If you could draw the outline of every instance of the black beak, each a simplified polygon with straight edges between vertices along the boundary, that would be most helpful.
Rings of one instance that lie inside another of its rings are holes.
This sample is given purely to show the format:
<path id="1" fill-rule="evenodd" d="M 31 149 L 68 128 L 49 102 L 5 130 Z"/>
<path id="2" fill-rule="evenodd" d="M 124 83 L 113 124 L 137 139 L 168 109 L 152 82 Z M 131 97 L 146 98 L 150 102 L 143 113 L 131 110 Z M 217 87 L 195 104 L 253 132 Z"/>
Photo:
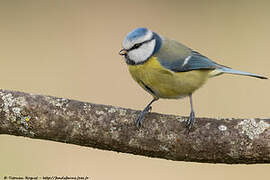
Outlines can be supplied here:
<path id="1" fill-rule="evenodd" d="M 122 49 L 121 51 L 120 49 L 119 55 L 123 56 L 127 54 L 128 51 L 126 49 Z"/>

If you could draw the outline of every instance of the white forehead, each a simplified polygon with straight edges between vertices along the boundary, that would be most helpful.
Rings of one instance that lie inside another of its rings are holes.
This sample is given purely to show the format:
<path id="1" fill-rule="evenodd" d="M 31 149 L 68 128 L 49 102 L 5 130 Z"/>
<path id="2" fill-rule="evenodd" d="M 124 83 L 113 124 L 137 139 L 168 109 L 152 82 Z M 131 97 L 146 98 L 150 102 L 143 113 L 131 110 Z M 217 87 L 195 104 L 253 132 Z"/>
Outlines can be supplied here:
<path id="1" fill-rule="evenodd" d="M 122 44 L 123 48 L 126 49 L 130 49 L 134 44 L 143 42 L 151 39 L 153 35 L 152 31 L 149 30 L 145 28 L 138 28 L 129 33 L 128 34 Z"/>

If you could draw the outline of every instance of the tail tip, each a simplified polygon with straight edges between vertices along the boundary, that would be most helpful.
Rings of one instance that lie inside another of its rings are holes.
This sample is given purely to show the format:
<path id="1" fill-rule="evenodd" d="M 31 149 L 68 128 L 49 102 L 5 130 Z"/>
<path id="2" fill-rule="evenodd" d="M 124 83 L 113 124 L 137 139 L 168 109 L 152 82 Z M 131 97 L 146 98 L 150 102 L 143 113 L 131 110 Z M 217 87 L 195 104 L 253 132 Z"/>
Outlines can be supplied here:
<path id="1" fill-rule="evenodd" d="M 262 76 L 261 76 L 257 78 L 264 79 L 268 79 L 268 77 Z"/>

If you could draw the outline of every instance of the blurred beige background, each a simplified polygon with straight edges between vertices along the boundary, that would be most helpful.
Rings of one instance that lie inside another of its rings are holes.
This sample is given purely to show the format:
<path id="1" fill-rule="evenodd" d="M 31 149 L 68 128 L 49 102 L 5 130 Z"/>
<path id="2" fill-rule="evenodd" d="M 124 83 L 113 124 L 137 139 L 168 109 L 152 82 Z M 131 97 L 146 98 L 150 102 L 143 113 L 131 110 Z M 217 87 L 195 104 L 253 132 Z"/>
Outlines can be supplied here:
<path id="1" fill-rule="evenodd" d="M 127 33 L 137 27 L 146 27 L 165 36 L 178 40 L 216 61 L 222 64 L 238 69 L 270 76 L 269 68 L 270 64 L 269 52 L 270 36 L 270 1 L 236 1 L 232 0 L 222 1 L 206 0 L 198 1 L 193 0 L 177 1 L 117 1 L 102 1 L 63 0 L 53 1 L 23 0 L 19 1 L 11 0 L 0 0 L 0 59 L 1 65 L 0 76 L 1 88 L 40 94 L 44 94 L 90 102 L 114 105 L 136 109 L 142 109 L 151 98 L 131 79 L 124 61 L 118 54 L 122 41 Z M 12 136 L 0 135 L 0 175 L 26 175 L 89 176 L 91 180 L 116 179 L 189 179 L 212 180 L 243 179 L 248 180 L 269 178 L 269 165 L 230 165 L 177 162 L 98 150 L 79 146 Z M 269 80 L 260 80 L 252 78 L 228 75 L 224 75 L 208 81 L 206 85 L 194 94 L 195 109 L 197 116 L 212 117 L 252 117 L 269 118 L 270 114 L 269 90 L 270 86 Z M 187 98 L 180 100 L 161 100 L 153 105 L 153 112 L 189 115 L 189 106 Z"/>

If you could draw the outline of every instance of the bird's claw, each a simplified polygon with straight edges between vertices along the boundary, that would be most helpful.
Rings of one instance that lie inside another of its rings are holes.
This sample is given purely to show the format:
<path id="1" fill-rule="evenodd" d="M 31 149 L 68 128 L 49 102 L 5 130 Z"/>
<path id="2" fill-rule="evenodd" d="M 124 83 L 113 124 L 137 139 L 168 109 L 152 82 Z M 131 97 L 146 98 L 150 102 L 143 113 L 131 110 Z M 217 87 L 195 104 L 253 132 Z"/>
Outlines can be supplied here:
<path id="1" fill-rule="evenodd" d="M 152 107 L 150 106 L 149 106 L 145 108 L 140 114 L 136 121 L 136 125 L 139 129 L 142 125 L 142 122 L 145 115 L 146 114 L 151 111 Z"/>
<path id="2" fill-rule="evenodd" d="M 194 111 L 191 111 L 189 118 L 186 123 L 186 126 L 189 131 L 192 127 L 195 121 L 195 115 Z"/>

